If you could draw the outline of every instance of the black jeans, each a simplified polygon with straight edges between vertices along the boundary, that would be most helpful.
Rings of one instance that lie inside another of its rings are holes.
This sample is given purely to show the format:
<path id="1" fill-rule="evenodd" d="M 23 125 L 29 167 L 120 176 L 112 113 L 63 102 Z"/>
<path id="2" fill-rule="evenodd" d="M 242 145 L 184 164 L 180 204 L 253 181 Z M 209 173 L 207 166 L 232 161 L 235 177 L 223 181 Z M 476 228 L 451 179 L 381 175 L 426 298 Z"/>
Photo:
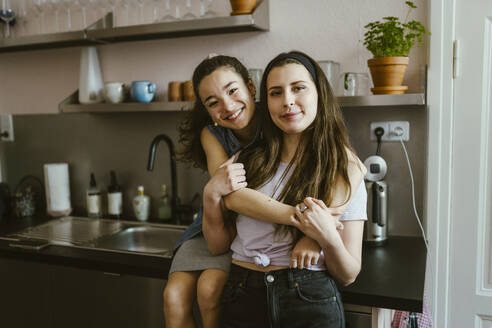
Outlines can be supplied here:
<path id="1" fill-rule="evenodd" d="M 287 327 L 291 328 L 302 327 L 344 328 L 345 324 L 343 307 L 340 295 L 335 283 L 327 271 L 314 271 L 294 269 L 288 269 L 273 271 L 265 273 L 246 269 L 236 265 L 232 264 L 230 274 L 222 296 L 222 327 L 228 328 L 245 327 L 265 327 L 274 328 Z"/>

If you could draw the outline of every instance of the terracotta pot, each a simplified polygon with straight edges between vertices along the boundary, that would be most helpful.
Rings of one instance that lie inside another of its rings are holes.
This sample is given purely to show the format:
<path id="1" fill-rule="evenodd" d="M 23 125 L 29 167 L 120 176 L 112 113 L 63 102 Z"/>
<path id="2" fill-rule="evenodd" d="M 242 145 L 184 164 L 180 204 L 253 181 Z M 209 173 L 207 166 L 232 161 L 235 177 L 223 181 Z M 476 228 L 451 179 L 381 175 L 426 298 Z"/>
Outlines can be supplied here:
<path id="1" fill-rule="evenodd" d="M 230 2 L 232 10 L 231 15 L 238 15 L 251 14 L 253 11 L 256 5 L 256 0 L 230 0 Z"/>
<path id="2" fill-rule="evenodd" d="M 374 86 L 371 90 L 374 94 L 403 94 L 409 88 L 406 86 L 402 86 L 403 79 L 405 74 L 406 68 L 409 62 L 409 57 L 381 57 L 379 58 L 373 58 L 368 60 L 368 66 L 369 66 Z"/>

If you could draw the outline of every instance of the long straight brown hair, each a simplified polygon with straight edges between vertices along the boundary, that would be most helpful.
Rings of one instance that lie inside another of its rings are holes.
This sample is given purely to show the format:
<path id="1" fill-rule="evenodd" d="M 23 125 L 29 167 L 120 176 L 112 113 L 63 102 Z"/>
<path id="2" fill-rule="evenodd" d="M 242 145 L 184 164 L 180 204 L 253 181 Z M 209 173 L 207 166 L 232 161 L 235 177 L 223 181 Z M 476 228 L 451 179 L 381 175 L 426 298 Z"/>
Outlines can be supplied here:
<path id="1" fill-rule="evenodd" d="M 347 152 L 353 150 L 349 143 L 346 128 L 341 111 L 325 75 L 317 63 L 312 58 L 301 52 L 290 52 L 299 54 L 307 58 L 314 67 L 317 81 L 316 85 L 318 96 L 317 114 L 312 124 L 302 133 L 299 144 L 293 158 L 286 168 L 283 179 L 293 166 L 293 171 L 285 186 L 277 199 L 289 205 L 295 205 L 301 203 L 308 196 L 323 200 L 328 206 L 331 202 L 334 194 L 334 188 L 340 176 L 346 189 L 346 203 L 351 193 L 351 188 L 348 175 L 348 157 Z M 260 90 L 260 105 L 257 110 L 263 123 L 263 138 L 256 143 L 254 147 L 245 150 L 240 154 L 239 161 L 244 163 L 247 174 L 248 188 L 257 189 L 270 181 L 276 173 L 280 163 L 283 140 L 283 132 L 273 122 L 268 109 L 267 95 L 267 81 L 269 72 L 265 72 L 262 79 Z M 292 58 L 277 59 L 286 54 L 282 54 L 272 60 L 268 67 L 280 67 L 292 63 L 302 65 L 299 61 Z M 294 236 L 294 240 L 298 238 L 298 230 L 292 227 L 287 227 Z"/>

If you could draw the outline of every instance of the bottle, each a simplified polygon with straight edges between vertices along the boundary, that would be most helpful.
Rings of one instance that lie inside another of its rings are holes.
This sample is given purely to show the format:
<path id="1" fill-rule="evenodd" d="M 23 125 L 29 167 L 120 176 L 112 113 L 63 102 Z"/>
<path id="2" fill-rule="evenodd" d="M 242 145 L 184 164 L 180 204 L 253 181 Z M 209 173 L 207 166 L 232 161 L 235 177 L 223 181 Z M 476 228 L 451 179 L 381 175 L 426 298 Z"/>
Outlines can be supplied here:
<path id="1" fill-rule="evenodd" d="M 102 217 L 101 191 L 97 187 L 95 178 L 93 173 L 91 173 L 90 180 L 90 186 L 87 192 L 87 197 L 86 195 L 87 203 L 87 211 L 89 217 L 98 218 Z"/>
<path id="2" fill-rule="evenodd" d="M 168 195 L 167 193 L 167 189 L 165 184 L 163 184 L 162 187 L 162 194 L 159 200 L 159 211 L 158 216 L 160 220 L 164 221 L 168 221 L 172 219 L 172 215 L 171 208 Z"/>
<path id="3" fill-rule="evenodd" d="M 115 171 L 111 169 L 110 174 L 110 184 L 108 187 L 108 193 L 107 197 L 108 203 L 108 217 L 112 219 L 120 219 L 122 212 L 122 196 L 121 187 L 117 183 Z"/>
<path id="4" fill-rule="evenodd" d="M 150 204 L 150 200 L 149 196 L 145 195 L 144 194 L 144 188 L 143 186 L 139 186 L 137 190 L 138 192 L 136 197 L 134 197 L 133 202 L 133 207 L 137 220 L 141 221 L 145 221 L 148 219 L 149 215 Z"/>

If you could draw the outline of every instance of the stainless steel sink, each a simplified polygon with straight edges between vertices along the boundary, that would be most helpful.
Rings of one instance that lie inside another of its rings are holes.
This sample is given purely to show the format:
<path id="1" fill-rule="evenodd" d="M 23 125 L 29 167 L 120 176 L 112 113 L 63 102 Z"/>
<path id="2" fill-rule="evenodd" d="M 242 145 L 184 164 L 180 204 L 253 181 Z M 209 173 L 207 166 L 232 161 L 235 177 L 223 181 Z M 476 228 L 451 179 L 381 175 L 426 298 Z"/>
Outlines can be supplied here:
<path id="1" fill-rule="evenodd" d="M 173 247 L 183 232 L 183 229 L 176 229 L 151 226 L 138 226 L 127 228 L 120 232 L 107 237 L 100 238 L 94 243 L 94 247 L 98 249 L 106 249 L 126 251 L 160 255 L 166 257 L 172 257 Z"/>
<path id="2" fill-rule="evenodd" d="M 12 246 L 29 249 L 33 240 L 40 241 L 45 241 L 49 244 L 54 245 L 87 249 L 141 254 L 168 258 L 172 257 L 173 247 L 187 226 L 166 225 L 162 224 L 141 223 L 130 221 L 119 221 L 78 217 L 64 217 L 33 227 L 29 228 L 14 234 L 0 238 L 13 241 Z"/>

